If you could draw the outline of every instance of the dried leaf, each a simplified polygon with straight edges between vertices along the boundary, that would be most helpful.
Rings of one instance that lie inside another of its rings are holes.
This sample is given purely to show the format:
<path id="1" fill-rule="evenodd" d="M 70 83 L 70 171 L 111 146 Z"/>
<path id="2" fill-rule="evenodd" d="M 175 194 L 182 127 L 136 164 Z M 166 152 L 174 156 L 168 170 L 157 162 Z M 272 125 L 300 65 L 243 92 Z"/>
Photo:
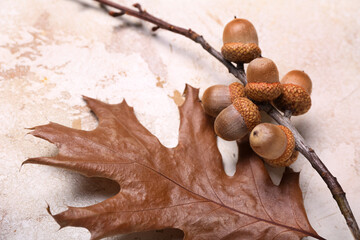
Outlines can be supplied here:
<path id="1" fill-rule="evenodd" d="M 90 177 L 101 177 L 115 180 L 121 187 L 120 192 L 113 197 L 92 206 L 84 207 L 71 207 L 66 211 L 52 216 L 61 227 L 74 226 L 87 228 L 91 233 L 91 239 L 96 239 L 117 234 L 168 228 L 177 228 L 183 230 L 186 239 L 299 239 L 306 236 L 320 237 L 309 224 L 303 205 L 302 195 L 298 183 L 299 175 L 290 170 L 286 171 L 279 187 L 273 184 L 262 162 L 250 149 L 247 143 L 239 145 L 239 161 L 236 174 L 232 177 L 227 176 L 223 170 L 221 156 L 217 147 L 212 122 L 205 114 L 198 98 L 198 90 L 187 85 L 185 103 L 179 108 L 180 118 L 179 143 L 175 148 L 165 148 L 155 136 L 139 123 L 132 108 L 124 101 L 120 104 L 111 105 L 84 96 L 88 105 L 98 118 L 99 124 L 94 131 L 84 131 L 65 127 L 54 123 L 34 128 L 33 135 L 47 140 L 60 148 L 56 157 L 44 157 L 28 159 L 24 163 L 34 163 L 66 168 Z"/>

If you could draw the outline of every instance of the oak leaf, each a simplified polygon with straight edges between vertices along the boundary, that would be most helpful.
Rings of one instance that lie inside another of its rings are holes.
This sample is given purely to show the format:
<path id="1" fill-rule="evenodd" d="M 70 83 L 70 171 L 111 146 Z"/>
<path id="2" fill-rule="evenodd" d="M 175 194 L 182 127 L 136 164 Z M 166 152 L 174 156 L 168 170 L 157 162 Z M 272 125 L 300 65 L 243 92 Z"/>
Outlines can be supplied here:
<path id="1" fill-rule="evenodd" d="M 204 112 L 198 97 L 198 89 L 186 86 L 186 102 L 179 108 L 180 114 L 179 144 L 174 148 L 167 148 L 137 120 L 133 110 L 124 100 L 121 104 L 111 105 L 84 96 L 88 105 L 98 118 L 99 124 L 94 131 L 84 131 L 70 128 L 53 123 L 33 128 L 32 134 L 57 145 L 59 152 L 55 157 L 42 157 L 29 159 L 24 162 L 55 166 L 75 171 L 89 177 L 101 177 L 114 180 L 121 186 L 121 190 L 114 196 L 100 203 L 86 207 L 69 207 L 66 211 L 52 216 L 61 227 L 72 226 L 87 228 L 91 234 L 91 239 L 96 239 L 117 234 L 168 228 L 177 228 L 183 230 L 185 239 L 299 239 L 305 236 L 311 236 L 322 239 L 310 225 L 304 209 L 302 195 L 298 182 L 299 174 L 287 169 L 279 186 L 273 184 L 261 160 L 250 149 L 247 142 L 239 145 L 239 160 L 236 173 L 233 177 L 227 176 L 223 170 L 221 156 L 217 147 L 212 121 Z"/>

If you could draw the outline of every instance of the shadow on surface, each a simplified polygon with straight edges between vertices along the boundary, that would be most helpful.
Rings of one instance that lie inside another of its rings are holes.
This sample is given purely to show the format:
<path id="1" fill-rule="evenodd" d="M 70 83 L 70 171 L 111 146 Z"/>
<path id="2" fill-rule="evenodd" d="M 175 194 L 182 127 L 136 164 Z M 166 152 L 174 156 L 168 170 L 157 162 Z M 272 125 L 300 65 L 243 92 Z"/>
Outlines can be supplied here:
<path id="1" fill-rule="evenodd" d="M 113 33 L 121 35 L 122 34 L 126 34 L 126 30 L 131 29 L 138 34 L 143 37 L 148 38 L 154 38 L 154 42 L 155 41 L 163 46 L 163 48 L 176 55 L 181 56 L 192 62 L 194 67 L 195 68 L 208 73 L 215 73 L 209 76 L 214 76 L 215 83 L 217 79 L 216 74 L 217 73 L 213 68 L 210 63 L 215 60 L 215 59 L 208 54 L 209 58 L 203 56 L 198 54 L 194 51 L 187 49 L 187 45 L 185 46 L 173 44 L 172 39 L 160 36 L 161 31 L 168 32 L 170 31 L 161 29 L 156 31 L 152 31 L 152 27 L 155 27 L 155 25 L 146 21 L 136 18 L 136 17 L 124 15 L 116 18 L 121 23 L 113 28 Z M 107 15 L 107 9 L 111 9 L 111 8 L 93 5 L 80 0 L 66 0 L 68 1 L 72 1 L 82 6 L 82 11 L 87 9 L 102 12 Z M 188 39 L 190 45 L 194 45 L 194 47 L 202 47 L 197 43 L 191 41 L 193 40 Z M 130 5 L 123 5 L 136 11 L 138 10 Z M 174 33 L 170 33 L 180 38 L 184 38 L 184 36 Z M 179 26 L 186 29 L 192 26 Z M 134 47 L 131 42 L 128 42 L 129 46 Z M 177 25 L 177 23 L 169 22 L 172 24 Z M 147 22 L 146 28 L 144 22 Z M 162 20 L 167 21 L 167 18 Z M 206 55 L 205 51 L 202 53 Z"/>
<path id="2" fill-rule="evenodd" d="M 75 180 L 71 190 L 72 194 L 72 200 L 75 204 L 78 203 L 82 205 L 88 200 L 94 200 L 97 202 L 101 202 L 116 195 L 120 190 L 119 184 L 114 181 L 108 179 L 95 177 L 89 178 L 76 173 L 70 173 L 78 176 L 74 176 Z M 85 204 L 86 207 L 90 204 Z"/>
<path id="3" fill-rule="evenodd" d="M 143 232 L 135 233 L 120 235 L 114 237 L 104 238 L 107 240 L 181 240 L 184 238 L 184 234 L 181 230 L 177 229 L 163 229 L 165 230 L 160 230 Z"/>

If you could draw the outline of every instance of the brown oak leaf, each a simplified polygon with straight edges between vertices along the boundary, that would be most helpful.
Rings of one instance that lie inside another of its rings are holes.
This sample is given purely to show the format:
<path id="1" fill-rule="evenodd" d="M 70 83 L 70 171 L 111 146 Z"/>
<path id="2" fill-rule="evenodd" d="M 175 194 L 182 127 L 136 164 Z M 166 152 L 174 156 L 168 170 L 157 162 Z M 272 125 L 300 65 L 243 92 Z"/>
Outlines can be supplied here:
<path id="1" fill-rule="evenodd" d="M 279 186 L 273 184 L 261 160 L 250 149 L 248 143 L 239 144 L 239 160 L 236 173 L 232 178 L 226 175 L 222 166 L 222 159 L 217 146 L 212 121 L 204 112 L 198 97 L 198 89 L 186 86 L 186 102 L 179 108 L 180 114 L 179 144 L 174 148 L 167 148 L 137 120 L 133 110 L 124 100 L 121 104 L 111 105 L 84 96 L 88 106 L 98 116 L 99 125 L 94 131 L 87 131 L 72 129 L 58 124 L 52 123 L 34 128 L 32 134 L 55 144 L 59 149 L 59 153 L 54 157 L 31 158 L 23 162 L 55 166 L 75 171 L 90 177 L 101 177 L 115 180 L 121 187 L 119 193 L 103 202 L 87 207 L 69 207 L 66 211 L 52 216 L 61 227 L 72 226 L 87 228 L 91 234 L 91 240 L 118 234 L 177 227 L 184 232 L 184 239 L 277 239 L 299 239 L 306 236 L 322 239 L 309 224 L 303 204 L 302 194 L 298 184 L 299 174 L 287 169 Z"/>

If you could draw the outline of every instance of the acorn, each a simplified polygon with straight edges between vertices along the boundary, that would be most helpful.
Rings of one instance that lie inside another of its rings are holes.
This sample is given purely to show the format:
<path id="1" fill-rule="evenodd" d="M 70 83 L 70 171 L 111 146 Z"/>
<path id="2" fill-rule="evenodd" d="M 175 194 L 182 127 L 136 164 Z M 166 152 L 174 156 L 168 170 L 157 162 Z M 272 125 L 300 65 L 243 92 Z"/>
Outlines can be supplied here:
<path id="1" fill-rule="evenodd" d="M 272 102 L 276 108 L 283 112 L 287 110 L 291 111 L 294 116 L 300 115 L 306 113 L 310 109 L 311 105 L 311 97 L 310 97 L 312 89 L 312 82 L 309 76 L 303 71 L 298 70 L 294 70 L 289 72 L 282 78 L 280 87 L 282 92 L 280 96 Z"/>
<path id="2" fill-rule="evenodd" d="M 294 150 L 295 148 L 295 140 L 293 135 L 291 131 L 286 127 L 281 125 L 277 125 L 269 123 L 261 123 L 254 128 L 250 134 L 250 145 L 254 152 L 261 157 L 270 165 L 275 166 L 288 166 L 294 162 L 297 158 L 298 152 Z"/>
<path id="3" fill-rule="evenodd" d="M 209 115 L 216 117 L 222 110 L 230 105 L 236 98 L 241 97 L 245 97 L 245 92 L 244 88 L 242 84 L 238 82 L 232 82 L 229 86 L 223 85 L 215 85 L 208 88 L 205 91 L 202 98 L 202 102 L 205 112 Z"/>
<path id="4" fill-rule="evenodd" d="M 248 63 L 261 55 L 261 51 L 258 45 L 258 38 L 256 30 L 252 23 L 245 19 L 241 19 L 235 18 L 226 25 L 223 32 L 223 46 L 221 52 L 224 58 L 229 61 L 237 63 Z"/>
<path id="5" fill-rule="evenodd" d="M 279 73 L 277 67 L 273 61 L 267 58 L 258 58 L 250 62 L 248 66 L 246 74 L 248 83 L 245 88 L 246 95 L 255 101 L 263 102 L 264 101 L 270 101 L 276 99 L 281 93 L 279 78 Z"/>
<path id="6" fill-rule="evenodd" d="M 216 118 L 214 124 L 215 133 L 220 137 L 226 140 L 230 141 L 240 139 L 250 132 L 255 126 L 261 122 L 261 118 L 259 110 L 257 106 L 250 100 L 244 97 L 240 97 L 235 99 L 232 104 L 227 107 L 223 110 L 220 113 Z"/>

